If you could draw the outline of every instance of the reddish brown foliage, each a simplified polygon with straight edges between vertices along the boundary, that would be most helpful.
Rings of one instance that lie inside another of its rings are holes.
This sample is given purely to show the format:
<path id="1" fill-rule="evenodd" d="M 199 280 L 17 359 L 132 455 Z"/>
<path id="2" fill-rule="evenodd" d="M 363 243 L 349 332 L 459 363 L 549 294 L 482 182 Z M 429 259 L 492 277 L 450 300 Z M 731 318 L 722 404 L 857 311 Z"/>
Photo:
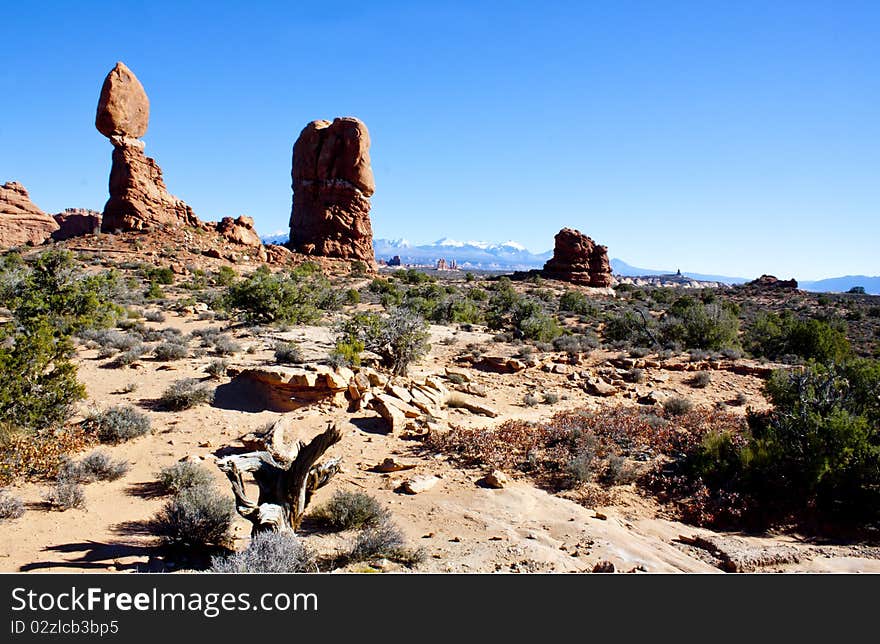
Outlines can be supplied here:
<path id="1" fill-rule="evenodd" d="M 46 430 L 34 433 L 22 432 L 4 436 L 0 448 L 0 485 L 5 485 L 15 480 L 50 477 L 55 476 L 68 454 L 82 449 L 97 442 L 93 434 L 84 430 L 79 424 L 75 426 L 52 430 Z"/>
<path id="2" fill-rule="evenodd" d="M 600 479 L 611 470 L 611 457 L 651 464 L 649 471 L 640 482 L 643 487 L 652 491 L 664 502 L 675 503 L 681 517 L 700 523 L 711 523 L 726 505 L 732 514 L 741 503 L 739 499 L 713 496 L 700 481 L 690 480 L 667 467 L 696 449 L 708 433 L 728 433 L 736 437 L 746 429 L 743 417 L 722 411 L 700 409 L 678 416 L 667 418 L 660 414 L 630 408 L 618 407 L 599 411 L 564 411 L 539 424 L 510 419 L 494 429 L 453 429 L 445 433 L 431 433 L 428 438 L 428 447 L 454 455 L 458 462 L 467 466 L 482 466 L 524 472 L 541 485 L 554 489 L 571 487 L 587 480 Z"/>

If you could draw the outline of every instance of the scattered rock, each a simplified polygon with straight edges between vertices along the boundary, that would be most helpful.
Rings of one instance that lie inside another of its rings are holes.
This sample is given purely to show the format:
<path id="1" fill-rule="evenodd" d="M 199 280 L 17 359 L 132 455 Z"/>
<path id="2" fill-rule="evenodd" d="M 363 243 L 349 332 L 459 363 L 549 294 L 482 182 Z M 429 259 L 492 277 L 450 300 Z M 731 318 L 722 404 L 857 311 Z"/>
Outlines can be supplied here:
<path id="1" fill-rule="evenodd" d="M 472 380 L 471 374 L 466 370 L 448 366 L 444 368 L 446 376 L 460 379 L 465 382 L 471 382 Z"/>
<path id="2" fill-rule="evenodd" d="M 224 217 L 221 221 L 214 224 L 216 231 L 232 242 L 240 245 L 259 247 L 263 245 L 260 237 L 255 228 L 254 221 L 251 217 L 242 215 L 235 219 L 231 217 Z"/>
<path id="3" fill-rule="evenodd" d="M 716 535 L 698 535 L 690 536 L 681 535 L 678 540 L 684 543 L 707 551 L 719 560 L 719 567 L 728 572 L 752 572 L 760 568 L 777 565 L 798 563 L 801 559 L 800 551 L 794 546 L 781 545 L 757 546 L 750 544 L 747 540 L 737 537 L 724 537 Z"/>
<path id="4" fill-rule="evenodd" d="M 617 391 L 616 387 L 607 383 L 601 379 L 596 377 L 590 377 L 585 382 L 584 387 L 587 392 L 594 395 L 604 397 L 613 396 Z"/>
<path id="5" fill-rule="evenodd" d="M 381 473 L 389 473 L 408 470 L 416 467 L 415 465 L 399 463 L 392 457 L 385 458 L 381 463 L 374 466 L 373 471 Z"/>
<path id="6" fill-rule="evenodd" d="M 525 369 L 527 365 L 522 361 L 515 358 L 511 358 L 500 356 L 483 356 L 479 362 L 474 365 L 483 370 L 498 373 L 516 373 Z"/>
<path id="7" fill-rule="evenodd" d="M 420 476 L 405 480 L 399 488 L 401 492 L 413 495 L 427 491 L 437 485 L 441 480 L 438 476 L 431 475 L 427 476 Z"/>
<path id="8" fill-rule="evenodd" d="M 503 489 L 509 483 L 509 479 L 505 473 L 500 470 L 496 469 L 488 473 L 481 479 L 481 483 L 487 487 L 494 489 Z"/>
<path id="9" fill-rule="evenodd" d="M 473 413 L 494 418 L 498 416 L 498 412 L 492 407 L 480 401 L 468 398 L 458 396 L 454 399 L 449 401 L 448 405 L 452 407 L 465 409 Z"/>
<path id="10" fill-rule="evenodd" d="M 611 562 L 606 560 L 602 560 L 595 564 L 592 570 L 593 573 L 612 573 L 616 572 L 615 565 Z"/>

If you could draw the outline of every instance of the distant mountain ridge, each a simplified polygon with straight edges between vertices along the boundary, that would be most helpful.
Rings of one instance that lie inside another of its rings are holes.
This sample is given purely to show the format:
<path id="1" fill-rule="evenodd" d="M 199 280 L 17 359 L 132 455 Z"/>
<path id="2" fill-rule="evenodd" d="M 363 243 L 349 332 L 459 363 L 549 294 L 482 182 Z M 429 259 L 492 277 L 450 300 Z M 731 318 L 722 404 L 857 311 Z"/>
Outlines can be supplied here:
<path id="1" fill-rule="evenodd" d="M 542 253 L 533 253 L 515 241 L 497 243 L 482 241 L 460 241 L 445 237 L 429 244 L 412 244 L 409 240 L 402 238 L 397 240 L 374 239 L 374 247 L 377 260 L 387 260 L 399 255 L 403 264 L 434 265 L 438 259 L 455 260 L 460 268 L 505 271 L 539 269 L 552 255 L 552 249 Z M 857 275 L 831 278 L 814 281 L 800 281 L 800 289 L 816 292 L 845 292 L 855 286 L 862 286 L 869 294 L 880 294 L 880 276 L 874 277 Z M 616 258 L 610 261 L 613 272 L 618 275 L 628 277 L 667 275 L 676 274 L 675 270 L 661 270 L 636 267 Z M 683 271 L 682 276 L 701 281 L 740 284 L 747 282 L 749 278 L 698 273 Z M 280 231 L 262 238 L 264 243 L 283 244 L 288 241 L 288 234 Z"/>

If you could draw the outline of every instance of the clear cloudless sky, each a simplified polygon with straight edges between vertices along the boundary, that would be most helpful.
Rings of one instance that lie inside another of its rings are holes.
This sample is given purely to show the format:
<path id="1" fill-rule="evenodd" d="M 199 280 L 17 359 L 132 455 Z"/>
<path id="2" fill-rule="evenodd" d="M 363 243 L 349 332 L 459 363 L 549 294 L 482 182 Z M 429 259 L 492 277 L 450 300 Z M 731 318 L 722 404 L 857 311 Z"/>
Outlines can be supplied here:
<path id="1" fill-rule="evenodd" d="M 609 247 L 610 254 L 638 266 L 752 277 L 765 272 L 805 279 L 880 271 L 880 1 L 746 1 L 414 2 L 187 2 L 183 1 L 79 2 L 17 2 L 4 7 L 0 30 L 0 181 L 22 181 L 39 207 L 51 213 L 70 206 L 103 209 L 112 147 L 94 128 L 95 109 L 103 77 L 119 59 L 143 82 L 152 104 L 145 149 L 162 167 L 168 187 L 206 220 L 249 213 L 263 235 L 286 229 L 289 216 L 291 147 L 302 127 L 311 120 L 353 114 L 369 125 L 376 186 L 372 216 L 375 236 L 425 243 L 445 236 L 463 240 L 518 241 L 537 253 L 549 249 L 560 227 L 576 227 Z"/>

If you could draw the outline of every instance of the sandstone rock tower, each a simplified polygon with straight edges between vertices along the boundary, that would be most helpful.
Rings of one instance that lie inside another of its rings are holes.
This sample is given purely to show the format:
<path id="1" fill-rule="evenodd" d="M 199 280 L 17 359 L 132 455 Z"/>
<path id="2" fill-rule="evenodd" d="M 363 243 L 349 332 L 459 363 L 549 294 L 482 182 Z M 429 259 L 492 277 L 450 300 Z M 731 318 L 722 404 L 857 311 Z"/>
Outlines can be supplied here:
<path id="1" fill-rule="evenodd" d="M 142 85 L 131 71 L 122 62 L 118 62 L 105 78 L 98 104 L 95 124 L 99 132 L 109 138 L 114 147 L 109 185 L 110 198 L 105 205 L 101 227 L 104 232 L 139 230 L 161 225 L 198 225 L 199 221 L 189 206 L 169 193 L 162 178 L 162 173 L 155 161 L 144 154 L 145 143 L 139 139 L 146 133 L 149 117 L 149 101 Z"/>
<path id="2" fill-rule="evenodd" d="M 303 129 L 293 148 L 292 173 L 293 204 L 290 222 L 291 231 L 289 244 L 292 249 L 306 254 L 364 261 L 369 267 L 376 268 L 368 201 L 375 188 L 369 153 L 370 139 L 366 125 L 355 117 L 335 118 L 332 123 L 325 120 L 312 121 Z"/>
<path id="3" fill-rule="evenodd" d="M 555 237 L 555 245 L 553 257 L 546 262 L 543 271 L 546 277 L 570 282 L 576 284 L 593 287 L 607 287 L 614 284 L 607 252 L 607 247 L 596 244 L 592 239 L 576 230 L 564 228 Z"/>
<path id="4" fill-rule="evenodd" d="M 8 182 L 0 186 L 0 248 L 6 248 L 23 245 L 27 243 L 40 244 L 53 234 L 59 227 L 55 220 L 35 205 L 30 199 L 27 191 L 24 186 L 16 182 Z"/>

